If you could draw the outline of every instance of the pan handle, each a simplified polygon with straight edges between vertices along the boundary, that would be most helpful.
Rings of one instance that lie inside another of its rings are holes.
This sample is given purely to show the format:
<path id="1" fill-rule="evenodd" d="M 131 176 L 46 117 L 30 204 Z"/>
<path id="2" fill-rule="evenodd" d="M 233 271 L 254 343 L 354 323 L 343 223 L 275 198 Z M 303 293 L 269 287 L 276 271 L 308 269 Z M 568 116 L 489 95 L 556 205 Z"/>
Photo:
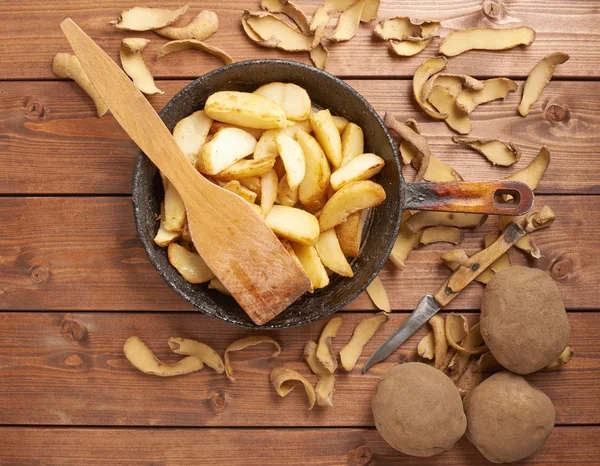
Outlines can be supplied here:
<path id="1" fill-rule="evenodd" d="M 408 210 L 422 210 L 505 215 L 516 216 L 525 214 L 532 208 L 534 197 L 533 191 L 525 183 L 518 181 L 497 181 L 493 182 L 468 182 L 404 183 L 404 202 L 403 209 Z"/>

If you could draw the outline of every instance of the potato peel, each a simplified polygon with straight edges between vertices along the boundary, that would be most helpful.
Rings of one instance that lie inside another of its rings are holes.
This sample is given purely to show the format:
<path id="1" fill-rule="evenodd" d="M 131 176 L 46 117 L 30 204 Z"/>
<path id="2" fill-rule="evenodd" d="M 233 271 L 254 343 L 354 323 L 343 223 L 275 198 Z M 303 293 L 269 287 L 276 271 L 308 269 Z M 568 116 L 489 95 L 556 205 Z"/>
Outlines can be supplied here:
<path id="1" fill-rule="evenodd" d="M 435 355 L 435 342 L 434 335 L 433 331 L 430 331 L 420 340 L 417 347 L 417 351 L 419 356 L 425 359 L 433 360 Z"/>
<path id="2" fill-rule="evenodd" d="M 380 4 L 380 0 L 366 0 L 362 11 L 361 18 L 361 22 L 367 23 L 373 21 L 377 18 L 378 10 Z"/>
<path id="3" fill-rule="evenodd" d="M 147 345 L 138 336 L 132 336 L 124 343 L 123 350 L 125 356 L 132 365 L 137 369 L 146 374 L 161 376 L 166 377 L 188 374 L 202 369 L 204 363 L 200 359 L 194 356 L 188 356 L 171 365 L 161 362 Z"/>
<path id="4" fill-rule="evenodd" d="M 407 125 L 399 122 L 390 114 L 386 112 L 384 119 L 386 126 L 398 134 L 404 143 L 405 140 L 414 149 L 415 149 L 419 157 L 419 168 L 414 181 L 422 181 L 429 167 L 431 156 L 431 152 L 427 140 L 420 134 Z"/>
<path id="5" fill-rule="evenodd" d="M 477 359 L 475 363 L 474 370 L 480 372 L 496 372 L 500 371 L 504 369 L 502 365 L 496 360 L 490 351 L 484 353 Z"/>
<path id="6" fill-rule="evenodd" d="M 433 118 L 443 120 L 447 118 L 448 114 L 437 111 L 428 101 L 422 100 L 423 88 L 425 84 L 431 76 L 442 71 L 447 65 L 447 59 L 444 57 L 436 57 L 425 60 L 416 71 L 413 77 L 413 94 L 417 103 L 427 114 Z"/>
<path id="7" fill-rule="evenodd" d="M 256 34 L 253 36 L 247 33 L 252 40 L 262 45 L 267 46 L 272 45 L 272 48 L 278 48 L 282 50 L 294 52 L 305 51 L 310 51 L 315 47 L 312 36 L 305 35 L 293 28 L 285 22 L 269 12 L 251 13 L 246 10 L 243 14 L 242 19 L 251 29 Z M 260 41 L 255 40 L 256 36 L 260 37 Z"/>
<path id="8" fill-rule="evenodd" d="M 403 41 L 407 40 L 418 41 L 427 40 L 435 37 L 439 37 L 439 31 L 440 23 L 435 20 L 422 20 L 406 17 L 397 17 L 381 21 L 374 27 L 374 34 L 378 37 L 384 40 L 388 40 Z"/>
<path id="9" fill-rule="evenodd" d="M 340 351 L 340 360 L 343 368 L 349 372 L 353 370 L 365 346 L 384 323 L 389 320 L 389 316 L 387 312 L 383 312 L 372 317 L 363 319 L 356 326 L 350 340 Z"/>
<path id="10" fill-rule="evenodd" d="M 341 14 L 339 18 L 338 23 L 332 35 L 328 39 L 334 42 L 348 41 L 355 35 L 359 27 L 363 9 L 366 0 L 358 0 Z"/>
<path id="11" fill-rule="evenodd" d="M 447 90 L 440 86 L 434 86 L 427 100 L 441 113 L 449 115 L 443 121 L 453 130 L 461 134 L 468 134 L 472 129 L 472 124 L 467 113 L 456 104 L 456 98 Z"/>
<path id="12" fill-rule="evenodd" d="M 180 355 L 193 356 L 199 359 L 218 373 L 223 373 L 225 369 L 223 361 L 216 351 L 209 346 L 201 342 L 189 339 L 177 337 L 171 337 L 168 341 L 169 346 L 173 352 Z"/>
<path id="13" fill-rule="evenodd" d="M 367 293 L 376 307 L 388 315 L 391 311 L 391 307 L 389 299 L 382 282 L 379 276 L 376 276 L 372 281 L 366 288 Z"/>
<path id="14" fill-rule="evenodd" d="M 331 374 L 335 373 L 337 366 L 337 359 L 331 347 L 331 340 L 336 337 L 338 330 L 342 323 L 342 318 L 337 317 L 330 319 L 323 329 L 319 338 L 316 353 L 317 358 L 323 365 L 327 371 Z"/>
<path id="15" fill-rule="evenodd" d="M 314 66 L 319 69 L 325 70 L 327 64 L 329 51 L 323 44 L 319 44 L 312 49 L 309 53 L 311 61 L 312 61 Z"/>
<path id="16" fill-rule="evenodd" d="M 406 266 L 406 262 L 410 252 L 420 244 L 421 235 L 421 231 L 413 232 L 405 224 L 412 215 L 410 211 L 404 211 L 402 217 L 399 232 L 389 257 L 390 261 L 400 270 L 404 270 Z"/>
<path id="17" fill-rule="evenodd" d="M 537 188 L 550 162 L 551 158 L 548 150 L 544 145 L 540 150 L 537 156 L 530 162 L 528 166 L 514 173 L 504 180 L 517 181 L 521 181 L 525 183 L 533 190 Z"/>
<path id="18" fill-rule="evenodd" d="M 441 212 L 425 211 L 421 211 L 411 216 L 406 222 L 406 226 L 411 232 L 415 233 L 427 227 L 436 226 L 448 226 L 460 228 L 475 228 L 481 226 L 487 220 L 487 215 L 483 214 Z"/>
<path id="19" fill-rule="evenodd" d="M 449 377 L 455 382 L 461 378 L 467 368 L 470 359 L 472 355 L 465 351 L 457 351 L 456 353 L 448 365 Z M 477 348 L 484 342 L 480 332 L 480 327 L 479 322 L 471 327 L 466 337 L 461 341 L 459 346 L 465 350 Z"/>
<path id="20" fill-rule="evenodd" d="M 164 37 L 174 40 L 179 40 L 190 39 L 202 41 L 213 35 L 217 30 L 219 26 L 219 22 L 217 14 L 209 10 L 203 10 L 185 26 L 181 27 L 177 27 L 169 26 L 157 29 L 154 29 L 154 32 Z"/>
<path id="21" fill-rule="evenodd" d="M 316 357 L 317 344 L 310 339 L 306 344 L 304 350 L 303 355 L 311 371 L 318 376 L 318 380 L 315 389 L 317 405 L 321 407 L 333 407 L 333 395 L 335 391 L 335 384 L 336 382 L 335 375 L 330 373 Z"/>
<path id="22" fill-rule="evenodd" d="M 390 40 L 389 42 L 390 48 L 396 55 L 405 57 L 412 56 L 416 55 L 422 51 L 431 43 L 433 39 L 429 39 L 421 41 L 416 41 L 402 40 L 404 41 Z"/>
<path id="23" fill-rule="evenodd" d="M 225 372 L 228 378 L 232 382 L 236 380 L 233 376 L 233 369 L 230 358 L 230 353 L 263 343 L 269 343 L 275 346 L 276 350 L 270 357 L 273 358 L 279 356 L 281 348 L 278 342 L 273 338 L 266 336 L 257 335 L 243 338 L 234 342 L 227 347 L 224 353 L 224 362 Z"/>
<path id="24" fill-rule="evenodd" d="M 307 35 L 311 35 L 310 24 L 306 15 L 299 7 L 290 1 L 286 0 L 261 0 L 260 5 L 262 9 L 272 13 L 280 13 L 285 15 L 294 21 L 294 22 L 300 29 L 303 34 Z"/>
<path id="25" fill-rule="evenodd" d="M 574 353 L 570 344 L 565 347 L 565 348 L 561 354 L 558 358 L 543 369 L 547 371 L 550 370 L 554 370 L 569 362 L 573 358 Z"/>
<path id="26" fill-rule="evenodd" d="M 157 60 L 171 53 L 192 49 L 199 50 L 217 57 L 226 65 L 232 64 L 234 61 L 232 57 L 226 52 L 219 48 L 195 39 L 183 39 L 179 40 L 173 40 L 161 46 L 158 51 Z"/>
<path id="27" fill-rule="evenodd" d="M 463 233 L 461 229 L 455 227 L 439 226 L 426 228 L 422 231 L 420 240 L 421 244 L 426 245 L 441 242 L 445 242 L 455 244 L 455 245 L 461 243 L 463 239 Z"/>
<path id="28" fill-rule="evenodd" d="M 154 30 L 168 26 L 176 21 L 188 10 L 188 3 L 176 9 L 170 9 L 146 7 L 137 6 L 122 12 L 117 20 L 110 21 L 109 24 L 114 25 L 117 29 L 136 31 L 141 31 Z"/>
<path id="29" fill-rule="evenodd" d="M 120 58 L 123 69 L 132 80 L 135 87 L 145 94 L 149 95 L 160 94 L 164 94 L 164 92 L 156 87 L 154 80 L 146 65 L 142 55 L 142 51 L 150 41 L 142 38 L 128 38 L 122 40 L 120 48 Z"/>
<path id="30" fill-rule="evenodd" d="M 482 354 L 488 351 L 487 345 L 483 345 L 475 348 L 462 347 L 458 341 L 464 340 L 468 335 L 469 330 L 467 321 L 465 317 L 459 314 L 451 314 L 446 318 L 445 325 L 445 331 L 448 344 L 458 351 L 472 355 Z"/>
<path id="31" fill-rule="evenodd" d="M 270 380 L 278 395 L 284 397 L 288 395 L 297 386 L 292 382 L 296 381 L 300 382 L 304 388 L 308 398 L 308 410 L 312 410 L 316 403 L 316 396 L 315 389 L 306 378 L 296 371 L 292 369 L 281 367 L 275 367 L 270 374 Z"/>
<path id="32" fill-rule="evenodd" d="M 494 165 L 505 166 L 510 166 L 519 161 L 521 157 L 521 151 L 516 145 L 510 142 L 506 144 L 496 139 L 473 138 L 453 136 L 452 141 L 457 144 L 467 147 L 481 154 Z"/>
<path id="33" fill-rule="evenodd" d="M 509 93 L 516 91 L 518 87 L 517 83 L 510 79 L 506 78 L 492 78 L 483 82 L 485 86 L 481 89 L 464 89 L 456 98 L 456 103 L 465 113 L 470 113 L 480 105 L 499 99 L 505 100 Z"/>
<path id="34" fill-rule="evenodd" d="M 535 31 L 528 27 L 520 27 L 516 28 L 497 29 L 481 28 L 474 28 L 455 31 L 449 34 L 441 43 L 439 49 L 440 54 L 450 57 L 456 56 L 470 50 L 507 50 L 521 45 L 528 46 L 535 40 Z"/>
<path id="35" fill-rule="evenodd" d="M 564 63 L 570 58 L 568 54 L 560 52 L 556 52 L 548 55 L 541 60 L 531 71 L 524 85 L 522 99 L 518 109 L 519 113 L 523 116 L 527 116 L 532 105 L 536 102 L 551 79 L 556 66 Z"/>
<path id="36" fill-rule="evenodd" d="M 434 368 L 440 369 L 444 362 L 448 349 L 448 344 L 445 329 L 444 320 L 440 315 L 435 315 L 429 319 L 429 323 L 433 330 L 435 346 Z"/>

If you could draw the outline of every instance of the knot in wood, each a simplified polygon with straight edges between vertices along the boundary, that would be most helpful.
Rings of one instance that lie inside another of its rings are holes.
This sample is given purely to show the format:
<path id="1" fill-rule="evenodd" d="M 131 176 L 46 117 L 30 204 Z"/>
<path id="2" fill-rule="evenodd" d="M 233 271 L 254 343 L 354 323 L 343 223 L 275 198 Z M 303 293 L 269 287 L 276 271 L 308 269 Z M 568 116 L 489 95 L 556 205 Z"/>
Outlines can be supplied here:
<path id="1" fill-rule="evenodd" d="M 569 113 L 568 108 L 562 106 L 558 104 L 550 104 L 546 110 L 546 117 L 549 121 L 558 122 L 562 122 L 567 118 Z"/>
<path id="2" fill-rule="evenodd" d="M 485 15 L 489 18 L 493 20 L 498 20 L 504 16 L 504 9 L 503 5 L 499 2 L 494 0 L 485 0 L 482 5 L 482 9 Z"/>
<path id="3" fill-rule="evenodd" d="M 215 409 L 220 410 L 224 407 L 225 403 L 225 399 L 224 398 L 221 394 L 217 393 L 213 393 L 211 397 L 211 403 Z"/>
<path id="4" fill-rule="evenodd" d="M 566 279 L 569 275 L 572 268 L 572 264 L 570 260 L 561 258 L 559 258 L 551 265 L 551 274 L 554 279 L 558 280 L 562 280 Z"/>
<path id="5" fill-rule="evenodd" d="M 373 452 L 371 447 L 367 445 L 362 445 L 349 452 L 348 457 L 348 466 L 367 466 L 373 464 Z"/>
<path id="6" fill-rule="evenodd" d="M 71 314 L 67 314 L 63 319 L 61 323 L 61 332 L 64 337 L 73 342 L 84 342 L 87 338 L 87 329 L 81 324 L 72 318 Z"/>
<path id="7" fill-rule="evenodd" d="M 29 100 L 25 106 L 25 115 L 29 118 L 35 119 L 44 117 L 46 113 L 46 109 L 41 103 L 34 100 Z"/>
<path id="8" fill-rule="evenodd" d="M 41 283 L 45 281 L 49 278 L 49 271 L 46 267 L 40 266 L 35 266 L 32 270 L 31 269 L 30 278 L 33 283 Z"/>
<path id="9" fill-rule="evenodd" d="M 68 366 L 77 367 L 77 368 L 83 366 L 84 362 L 84 361 L 79 355 L 75 354 L 71 354 L 64 359 L 64 364 Z"/>

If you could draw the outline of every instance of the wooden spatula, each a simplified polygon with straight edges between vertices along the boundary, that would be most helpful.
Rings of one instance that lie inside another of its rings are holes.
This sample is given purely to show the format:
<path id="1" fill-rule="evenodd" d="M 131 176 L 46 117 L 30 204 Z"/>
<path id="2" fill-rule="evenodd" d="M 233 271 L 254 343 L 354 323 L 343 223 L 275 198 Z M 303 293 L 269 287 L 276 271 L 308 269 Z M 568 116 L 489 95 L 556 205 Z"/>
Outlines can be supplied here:
<path id="1" fill-rule="evenodd" d="M 240 197 L 211 183 L 198 173 L 181 152 L 171 134 L 146 98 L 134 86 L 129 78 L 107 54 L 69 18 L 61 22 L 61 28 L 90 80 L 116 119 L 132 139 L 178 190 L 185 204 L 190 231 L 195 247 L 210 268 L 255 323 L 259 325 L 266 323 L 281 312 L 309 288 L 309 280 L 259 215 Z"/>

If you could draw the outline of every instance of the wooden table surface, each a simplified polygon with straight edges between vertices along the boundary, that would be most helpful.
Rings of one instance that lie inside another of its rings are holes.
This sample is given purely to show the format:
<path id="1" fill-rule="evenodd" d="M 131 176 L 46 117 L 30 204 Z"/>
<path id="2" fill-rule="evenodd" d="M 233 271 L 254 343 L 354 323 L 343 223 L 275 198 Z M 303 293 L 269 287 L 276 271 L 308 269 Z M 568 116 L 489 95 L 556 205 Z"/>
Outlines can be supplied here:
<path id="1" fill-rule="evenodd" d="M 173 292 L 152 268 L 135 233 L 130 195 L 132 171 L 137 149 L 110 115 L 98 120 L 92 103 L 74 83 L 57 79 L 50 68 L 53 55 L 70 49 L 58 26 L 63 18 L 70 16 L 116 59 L 120 39 L 129 35 L 106 25 L 123 10 L 136 5 L 136 0 L 78 1 L 1 1 L 0 6 L 0 407 L 0 465 L 166 464 L 289 465 L 443 464 L 464 465 L 486 464 L 485 460 L 465 438 L 450 452 L 431 458 L 409 458 L 388 447 L 375 431 L 368 401 L 377 379 L 398 362 L 412 360 L 423 329 L 384 363 L 361 375 L 358 371 L 339 374 L 334 408 L 308 411 L 302 389 L 281 400 L 269 384 L 268 371 L 281 363 L 309 375 L 300 355 L 307 339 L 316 339 L 325 322 L 271 334 L 284 346 L 279 359 L 268 359 L 269 349 L 257 347 L 235 358 L 238 380 L 234 383 L 208 369 L 188 376 L 163 379 L 141 374 L 124 359 L 121 346 L 129 336 L 139 335 L 166 360 L 175 360 L 166 343 L 169 336 L 195 337 L 222 352 L 229 343 L 249 332 L 200 315 Z M 443 20 L 442 36 L 454 29 L 478 26 L 496 27 L 513 22 L 535 28 L 538 37 L 531 47 L 502 52 L 470 52 L 450 60 L 449 70 L 478 77 L 507 76 L 522 81 L 542 56 L 559 50 L 570 54 L 526 119 L 516 114 L 520 91 L 504 101 L 481 106 L 473 115 L 473 136 L 493 137 L 519 144 L 524 154 L 516 168 L 524 167 L 544 144 L 551 150 L 552 162 L 537 192 L 537 206 L 548 204 L 558 213 L 555 224 L 535 235 L 544 257 L 530 261 L 517 251 L 510 251 L 512 262 L 542 269 L 556 279 L 570 316 L 575 359 L 558 372 L 534 374 L 528 378 L 548 394 L 556 406 L 557 426 L 541 452 L 521 464 L 600 464 L 600 164 L 600 4 L 595 0 L 475 0 L 382 0 L 379 18 L 398 16 L 437 17 Z M 353 41 L 331 46 L 328 71 L 347 80 L 380 111 L 418 119 L 436 154 L 470 180 L 499 179 L 513 170 L 492 167 L 480 156 L 454 145 L 446 125 L 427 118 L 416 106 L 410 91 L 412 74 L 424 58 L 436 55 L 438 40 L 415 58 L 396 58 L 372 34 L 373 24 L 363 24 Z M 447 247 L 436 243 L 413 252 L 403 273 L 388 264 L 381 274 L 395 313 L 369 344 L 358 365 L 408 316 L 422 295 L 436 290 L 447 274 L 438 257 Z M 286 54 L 253 45 L 243 34 L 239 22 L 243 9 L 258 10 L 258 1 L 191 1 L 187 18 L 206 8 L 219 14 L 220 30 L 207 41 L 230 52 L 236 61 L 257 57 L 288 58 L 308 62 L 308 54 Z M 152 39 L 145 57 L 165 94 L 148 98 L 158 110 L 189 81 L 220 65 L 217 59 L 197 52 L 184 52 L 155 61 L 155 51 L 165 41 L 152 33 L 129 33 Z M 347 341 L 356 322 L 375 311 L 367 295 L 362 295 L 340 313 L 344 320 L 334 350 Z M 449 306 L 475 319 L 484 287 L 473 283 Z M 483 228 L 466 234 L 464 247 L 473 253 L 497 221 L 491 218 Z M 311 14 L 317 6 L 317 0 L 297 0 Z M 177 0 L 139 3 L 177 6 Z"/>

